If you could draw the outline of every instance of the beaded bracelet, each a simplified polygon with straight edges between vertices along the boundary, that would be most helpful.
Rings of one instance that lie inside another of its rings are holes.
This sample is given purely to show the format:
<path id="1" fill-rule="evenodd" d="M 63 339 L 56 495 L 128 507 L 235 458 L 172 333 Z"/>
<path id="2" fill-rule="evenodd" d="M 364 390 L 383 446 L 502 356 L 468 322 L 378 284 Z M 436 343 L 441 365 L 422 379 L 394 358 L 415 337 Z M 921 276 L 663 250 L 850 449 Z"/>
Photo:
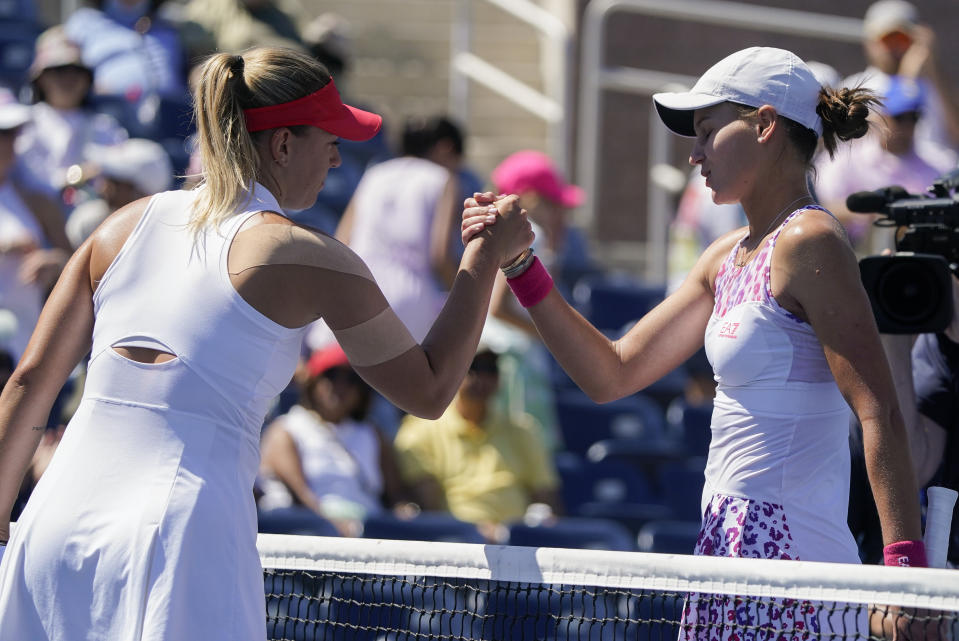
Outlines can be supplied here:
<path id="1" fill-rule="evenodd" d="M 528 269 L 534 257 L 533 254 L 533 250 L 531 247 L 526 249 L 523 253 L 508 265 L 501 268 L 504 274 L 507 279 L 517 277 Z"/>

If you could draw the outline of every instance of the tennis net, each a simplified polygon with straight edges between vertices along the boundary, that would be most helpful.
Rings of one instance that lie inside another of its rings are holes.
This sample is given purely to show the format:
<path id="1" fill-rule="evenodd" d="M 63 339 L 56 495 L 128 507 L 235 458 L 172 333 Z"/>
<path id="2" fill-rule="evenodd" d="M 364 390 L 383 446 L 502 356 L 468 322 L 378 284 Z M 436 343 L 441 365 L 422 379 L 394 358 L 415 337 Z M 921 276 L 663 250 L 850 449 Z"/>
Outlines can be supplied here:
<path id="1" fill-rule="evenodd" d="M 959 571 L 617 552 L 275 535 L 259 535 L 258 545 L 264 570 L 269 638 L 278 640 L 437 641 L 445 640 L 648 641 L 662 640 L 745 641 L 893 638 L 920 641 L 958 641 Z"/>

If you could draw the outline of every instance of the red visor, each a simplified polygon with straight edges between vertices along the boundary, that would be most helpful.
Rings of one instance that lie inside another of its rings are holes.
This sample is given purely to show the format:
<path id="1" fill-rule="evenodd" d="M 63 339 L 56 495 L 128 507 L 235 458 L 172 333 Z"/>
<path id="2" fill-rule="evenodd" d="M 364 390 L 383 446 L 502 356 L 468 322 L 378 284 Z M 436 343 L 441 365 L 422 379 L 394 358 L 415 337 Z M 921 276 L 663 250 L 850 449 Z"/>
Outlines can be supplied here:
<path id="1" fill-rule="evenodd" d="M 364 141 L 373 137 L 379 130 L 382 124 L 381 116 L 343 104 L 332 78 L 330 82 L 319 90 L 302 98 L 289 102 L 244 110 L 247 128 L 250 133 L 274 128 L 301 125 L 309 125 L 318 127 L 340 138 L 357 141 Z"/>

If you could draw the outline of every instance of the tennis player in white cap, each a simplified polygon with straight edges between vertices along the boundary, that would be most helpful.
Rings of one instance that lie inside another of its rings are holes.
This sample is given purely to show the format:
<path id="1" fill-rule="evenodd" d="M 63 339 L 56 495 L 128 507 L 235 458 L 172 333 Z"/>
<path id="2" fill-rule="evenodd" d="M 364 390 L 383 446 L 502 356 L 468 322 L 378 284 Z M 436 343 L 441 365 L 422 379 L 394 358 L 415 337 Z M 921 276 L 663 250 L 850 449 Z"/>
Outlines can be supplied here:
<path id="1" fill-rule="evenodd" d="M 807 189 L 807 175 L 820 138 L 830 154 L 840 142 L 866 134 L 873 95 L 864 90 L 823 88 L 803 60 L 783 49 L 753 47 L 731 54 L 706 71 L 689 92 L 654 94 L 655 107 L 668 129 L 694 140 L 689 162 L 699 167 L 716 203 L 741 203 L 749 225 L 724 235 L 708 247 L 682 285 L 617 341 L 607 339 L 571 308 L 555 290 L 545 269 L 532 257 L 526 269 L 514 269 L 507 281 L 533 318 L 548 347 L 577 384 L 595 400 L 603 403 L 637 392 L 677 367 L 704 345 L 718 384 L 712 418 L 712 435 L 702 502 L 702 530 L 694 553 L 704 555 L 859 563 L 858 549 L 846 523 L 849 478 L 848 415 L 850 406 L 864 426 L 869 473 L 881 517 L 888 564 L 925 565 L 918 501 L 906 435 L 890 373 L 854 255 L 840 222 L 816 203 Z M 477 206 L 464 210 L 463 239 L 489 226 L 482 218 L 488 198 L 478 198 Z"/>

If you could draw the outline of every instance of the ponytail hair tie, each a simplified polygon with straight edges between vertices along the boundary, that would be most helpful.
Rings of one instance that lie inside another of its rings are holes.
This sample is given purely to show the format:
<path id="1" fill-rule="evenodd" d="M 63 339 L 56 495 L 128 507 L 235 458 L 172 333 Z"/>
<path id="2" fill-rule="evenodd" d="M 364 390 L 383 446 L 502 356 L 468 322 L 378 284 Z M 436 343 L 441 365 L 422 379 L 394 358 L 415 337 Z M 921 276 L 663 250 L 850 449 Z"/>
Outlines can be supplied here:
<path id="1" fill-rule="evenodd" d="M 228 80 L 228 85 L 232 90 L 235 96 L 239 98 L 241 105 L 246 105 L 253 101 L 254 95 L 252 91 L 246 83 L 244 77 L 245 61 L 242 55 L 232 55 L 229 60 L 228 65 L 230 72 L 230 76 Z"/>
<path id="2" fill-rule="evenodd" d="M 245 65 L 245 61 L 242 55 L 233 55 L 230 60 L 229 65 L 229 69 L 234 75 L 242 77 L 244 71 Z"/>

